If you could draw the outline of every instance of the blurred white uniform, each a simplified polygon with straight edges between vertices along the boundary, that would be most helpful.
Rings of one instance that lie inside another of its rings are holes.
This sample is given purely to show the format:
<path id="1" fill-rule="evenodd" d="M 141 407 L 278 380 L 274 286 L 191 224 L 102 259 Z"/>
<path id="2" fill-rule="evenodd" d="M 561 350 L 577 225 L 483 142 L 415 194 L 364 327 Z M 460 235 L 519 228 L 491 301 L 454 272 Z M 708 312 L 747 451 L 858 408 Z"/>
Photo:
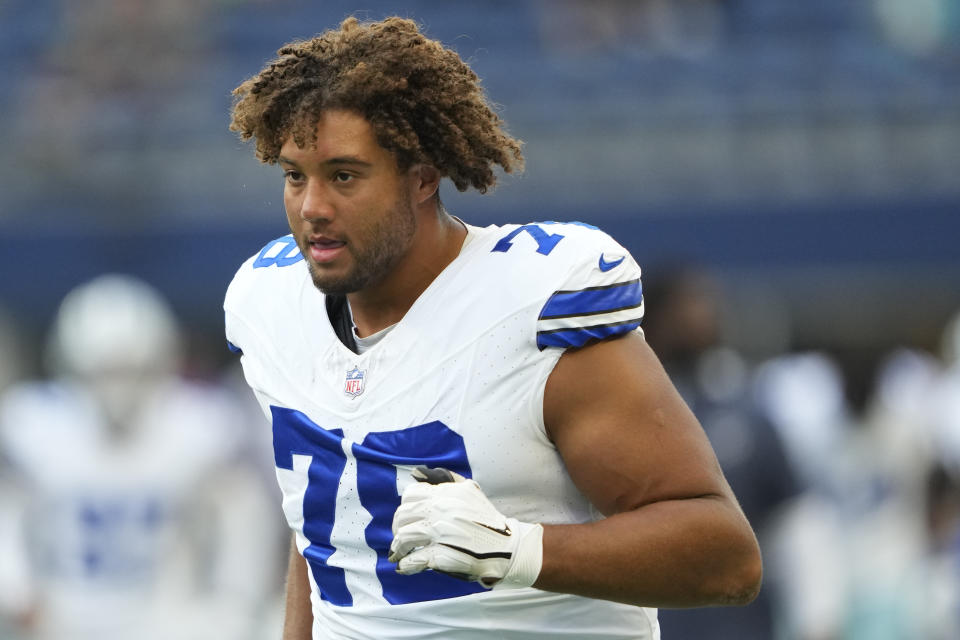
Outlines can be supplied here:
<path id="1" fill-rule="evenodd" d="M 951 640 L 960 637 L 960 584 L 957 571 L 956 540 L 946 548 L 931 535 L 933 521 L 927 492 L 930 473 L 936 464 L 949 463 L 954 450 L 936 427 L 951 414 L 938 402 L 939 366 L 931 356 L 902 348 L 891 351 L 875 372 L 875 384 L 867 404 L 858 412 L 845 400 L 840 369 L 825 354 L 790 354 L 765 364 L 760 377 L 762 396 L 780 428 L 790 437 L 799 468 L 805 469 L 810 490 L 783 522 L 776 551 L 785 567 L 782 576 L 788 591 L 785 622 L 791 638 L 842 638 L 846 640 Z M 956 402 L 956 392 L 942 396 Z"/>
<path id="2" fill-rule="evenodd" d="M 263 593 L 270 583 L 263 564 L 264 509 L 269 514 L 263 487 L 237 457 L 246 426 L 231 397 L 218 389 L 180 380 L 170 369 L 175 338 L 173 320 L 142 284 L 114 276 L 96 281 L 65 300 L 54 332 L 52 357 L 65 376 L 52 381 L 16 384 L 0 400 L 0 449 L 16 487 L 19 508 L 8 508 L 4 516 L 18 523 L 6 529 L 3 557 L 18 560 L 0 571 L 7 607 L 34 617 L 30 636 L 53 640 L 94 640 L 249 637 L 234 627 L 250 621 L 252 598 Z M 258 579 L 259 585 L 236 584 Z"/>
<path id="3" fill-rule="evenodd" d="M 387 559 L 393 515 L 414 466 L 446 467 L 476 480 L 500 512 L 525 522 L 582 523 L 600 517 L 574 485 L 544 428 L 542 410 L 544 385 L 564 348 L 637 330 L 643 313 L 639 268 L 627 251 L 602 232 L 586 225 L 546 223 L 470 229 L 461 254 L 431 283 L 406 314 L 381 340 L 358 355 L 343 345 L 330 326 L 324 295 L 316 288 L 291 236 L 272 242 L 239 269 L 225 300 L 227 340 L 241 352 L 246 378 L 273 424 L 275 461 L 287 520 L 310 567 L 315 638 L 513 639 L 555 638 L 659 638 L 656 610 L 528 588 L 490 591 L 433 571 L 403 577 Z"/>

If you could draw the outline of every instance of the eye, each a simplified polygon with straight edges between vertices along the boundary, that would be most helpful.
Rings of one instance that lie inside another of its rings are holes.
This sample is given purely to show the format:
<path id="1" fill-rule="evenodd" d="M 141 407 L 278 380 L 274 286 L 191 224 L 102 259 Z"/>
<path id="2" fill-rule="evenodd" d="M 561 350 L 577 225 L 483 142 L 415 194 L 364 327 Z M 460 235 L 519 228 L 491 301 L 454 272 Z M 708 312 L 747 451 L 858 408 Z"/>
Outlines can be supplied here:
<path id="1" fill-rule="evenodd" d="M 284 176 L 287 181 L 291 183 L 298 183 L 303 180 L 303 176 L 300 172 L 293 170 L 284 170 Z"/>
<path id="2" fill-rule="evenodd" d="M 341 171 L 334 174 L 333 178 L 335 182 L 342 184 L 348 183 L 353 180 L 354 176 L 347 172 Z"/>

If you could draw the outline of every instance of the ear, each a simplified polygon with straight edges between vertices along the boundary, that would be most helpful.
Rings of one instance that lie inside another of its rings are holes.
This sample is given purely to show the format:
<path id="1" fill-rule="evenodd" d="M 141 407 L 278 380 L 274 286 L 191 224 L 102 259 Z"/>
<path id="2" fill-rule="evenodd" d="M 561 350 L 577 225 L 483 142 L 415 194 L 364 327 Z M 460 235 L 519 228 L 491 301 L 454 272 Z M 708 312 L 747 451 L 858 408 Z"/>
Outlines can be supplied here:
<path id="1" fill-rule="evenodd" d="M 437 192 L 441 178 L 440 173 L 435 167 L 425 164 L 419 164 L 411 167 L 411 176 L 416 203 L 421 204 L 425 202 L 433 196 Z"/>

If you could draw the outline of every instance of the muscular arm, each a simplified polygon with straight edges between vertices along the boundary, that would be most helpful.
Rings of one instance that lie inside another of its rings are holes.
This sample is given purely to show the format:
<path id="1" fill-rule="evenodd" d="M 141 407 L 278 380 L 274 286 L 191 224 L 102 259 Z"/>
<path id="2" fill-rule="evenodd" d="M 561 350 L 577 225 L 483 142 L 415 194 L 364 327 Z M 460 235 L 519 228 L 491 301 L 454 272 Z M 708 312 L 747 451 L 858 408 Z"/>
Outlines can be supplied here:
<path id="1" fill-rule="evenodd" d="M 542 569 L 534 587 L 652 607 L 681 607 L 748 603 L 756 595 L 761 580 L 761 561 L 756 539 L 722 474 L 710 444 L 697 421 L 677 393 L 653 352 L 639 335 L 633 334 L 564 353 L 548 380 L 544 400 L 544 416 L 547 428 L 577 486 L 607 518 L 587 525 L 544 525 Z"/>
<path id="2" fill-rule="evenodd" d="M 310 598 L 310 586 L 307 571 L 307 563 L 297 550 L 295 538 L 292 538 L 289 559 L 286 595 L 285 617 L 282 640 L 311 640 L 313 619 Z"/>

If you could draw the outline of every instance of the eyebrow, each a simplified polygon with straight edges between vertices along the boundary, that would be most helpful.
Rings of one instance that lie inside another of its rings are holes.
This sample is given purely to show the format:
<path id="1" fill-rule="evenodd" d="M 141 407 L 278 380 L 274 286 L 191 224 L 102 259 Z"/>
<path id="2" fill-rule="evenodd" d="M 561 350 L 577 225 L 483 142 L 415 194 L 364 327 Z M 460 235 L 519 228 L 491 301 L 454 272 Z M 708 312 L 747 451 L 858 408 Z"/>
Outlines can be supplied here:
<path id="1" fill-rule="evenodd" d="M 371 167 L 372 163 L 364 161 L 357 157 L 353 156 L 341 156 L 325 160 L 322 164 L 329 165 L 357 165 L 367 167 Z M 298 163 L 290 159 L 283 156 L 278 156 L 278 162 L 290 165 L 297 166 Z"/>

